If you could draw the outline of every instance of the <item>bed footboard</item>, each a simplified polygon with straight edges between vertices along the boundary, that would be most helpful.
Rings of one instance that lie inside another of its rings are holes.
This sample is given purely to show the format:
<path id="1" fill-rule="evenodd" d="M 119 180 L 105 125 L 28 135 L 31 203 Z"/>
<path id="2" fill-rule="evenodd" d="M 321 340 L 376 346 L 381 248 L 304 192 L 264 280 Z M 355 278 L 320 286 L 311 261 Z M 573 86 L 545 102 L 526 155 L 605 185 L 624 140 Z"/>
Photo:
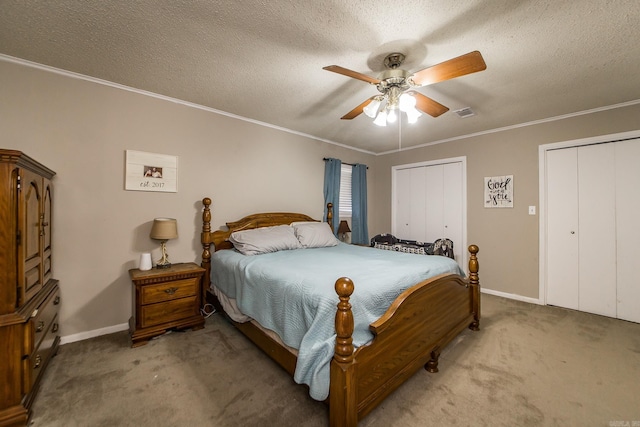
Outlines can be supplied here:
<path id="1" fill-rule="evenodd" d="M 422 367 L 431 372 L 437 372 L 439 355 L 446 345 L 465 329 L 479 330 L 480 316 L 480 293 L 478 273 L 479 267 L 477 259 L 478 246 L 470 245 L 469 280 L 456 275 L 442 275 L 417 284 L 400 295 L 382 317 L 370 326 L 375 338 L 371 343 L 355 351 L 352 343 L 353 319 L 349 298 L 355 286 L 349 278 L 339 278 L 335 286 L 339 299 L 336 317 L 336 344 L 334 357 L 331 363 L 330 414 L 330 426 L 353 427 L 388 395 Z"/>

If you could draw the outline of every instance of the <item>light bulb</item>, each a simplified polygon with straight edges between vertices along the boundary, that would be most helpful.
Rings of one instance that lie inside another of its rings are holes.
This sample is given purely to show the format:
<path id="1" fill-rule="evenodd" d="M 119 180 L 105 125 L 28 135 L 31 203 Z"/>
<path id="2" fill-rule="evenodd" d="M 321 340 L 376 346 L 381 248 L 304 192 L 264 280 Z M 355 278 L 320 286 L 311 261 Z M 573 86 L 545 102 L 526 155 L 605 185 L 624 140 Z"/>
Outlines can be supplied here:
<path id="1" fill-rule="evenodd" d="M 408 123 L 412 124 L 417 122 L 417 119 L 422 115 L 417 109 L 413 108 L 412 108 L 405 112 L 406 113 L 408 121 Z"/>
<path id="2" fill-rule="evenodd" d="M 388 123 L 392 123 L 396 122 L 397 118 L 397 114 L 395 110 L 396 109 L 391 109 L 387 114 L 387 115 L 386 119 Z"/>
<path id="3" fill-rule="evenodd" d="M 415 97 L 407 93 L 404 93 L 400 95 L 399 100 L 399 109 L 404 112 L 406 112 L 414 108 L 416 104 L 416 100 Z"/>
<path id="4" fill-rule="evenodd" d="M 387 114 L 385 111 L 381 111 L 376 118 L 373 123 L 379 126 L 386 126 L 387 120 Z"/>
<path id="5" fill-rule="evenodd" d="M 376 96 L 363 110 L 363 111 L 367 116 L 371 118 L 375 118 L 380 106 L 381 102 Z"/>

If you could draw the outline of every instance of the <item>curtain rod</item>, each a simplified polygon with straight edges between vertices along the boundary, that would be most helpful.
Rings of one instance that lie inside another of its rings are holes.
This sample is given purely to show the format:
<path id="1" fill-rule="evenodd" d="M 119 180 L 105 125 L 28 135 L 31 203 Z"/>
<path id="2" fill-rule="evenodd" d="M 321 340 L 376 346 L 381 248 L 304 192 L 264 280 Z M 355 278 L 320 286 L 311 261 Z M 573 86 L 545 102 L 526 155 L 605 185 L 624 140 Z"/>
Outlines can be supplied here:
<path id="1" fill-rule="evenodd" d="M 351 166 L 355 166 L 355 164 L 344 162 L 340 162 L 343 164 L 349 165 Z M 329 160 L 329 158 L 323 158 L 323 161 L 325 161 Z M 368 169 L 368 166 L 365 167 Z"/>

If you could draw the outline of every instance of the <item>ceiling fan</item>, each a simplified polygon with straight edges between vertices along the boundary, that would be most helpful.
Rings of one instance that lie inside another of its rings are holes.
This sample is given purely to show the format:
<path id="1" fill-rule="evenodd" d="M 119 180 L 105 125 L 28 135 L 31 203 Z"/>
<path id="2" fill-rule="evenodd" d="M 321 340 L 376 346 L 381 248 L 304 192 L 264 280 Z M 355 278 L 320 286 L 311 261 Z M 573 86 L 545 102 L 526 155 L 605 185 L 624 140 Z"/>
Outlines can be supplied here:
<path id="1" fill-rule="evenodd" d="M 397 110 L 405 112 L 410 123 L 414 123 L 421 114 L 420 110 L 436 118 L 450 109 L 445 106 L 412 89 L 484 70 L 486 65 L 482 56 L 479 51 L 474 51 L 412 73 L 400 68 L 406 56 L 401 53 L 391 53 L 385 57 L 384 64 L 387 69 L 376 78 L 335 65 L 323 67 L 323 69 L 363 81 L 376 86 L 381 95 L 374 95 L 340 118 L 346 120 L 351 120 L 364 112 L 368 117 L 375 118 L 374 123 L 385 127 L 387 122 L 395 122 L 397 118 Z"/>

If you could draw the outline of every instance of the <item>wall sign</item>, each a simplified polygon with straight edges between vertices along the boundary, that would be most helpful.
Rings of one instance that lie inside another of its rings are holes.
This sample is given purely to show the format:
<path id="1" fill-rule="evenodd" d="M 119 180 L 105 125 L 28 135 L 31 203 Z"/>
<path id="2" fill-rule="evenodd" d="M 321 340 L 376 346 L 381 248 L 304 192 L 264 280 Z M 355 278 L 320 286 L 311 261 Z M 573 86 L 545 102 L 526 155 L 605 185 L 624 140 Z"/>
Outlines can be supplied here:
<path id="1" fill-rule="evenodd" d="M 513 175 L 506 175 L 508 176 L 484 177 L 484 208 L 513 208 Z"/>
<path id="2" fill-rule="evenodd" d="M 177 192 L 177 157 L 168 155 L 150 153 L 130 150 L 126 150 L 125 190 L 159 192 Z"/>

